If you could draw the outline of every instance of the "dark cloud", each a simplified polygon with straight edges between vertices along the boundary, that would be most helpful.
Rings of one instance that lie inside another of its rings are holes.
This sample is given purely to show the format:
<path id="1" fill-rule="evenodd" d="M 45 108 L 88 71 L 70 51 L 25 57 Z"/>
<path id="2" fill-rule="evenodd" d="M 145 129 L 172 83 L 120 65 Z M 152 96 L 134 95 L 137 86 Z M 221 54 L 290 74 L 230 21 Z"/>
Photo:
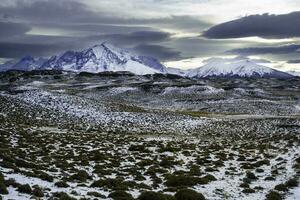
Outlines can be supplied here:
<path id="1" fill-rule="evenodd" d="M 179 50 L 176 51 L 168 45 L 164 44 L 167 42 L 172 43 L 173 39 L 171 34 L 166 32 L 160 31 L 160 28 L 176 30 L 185 30 L 199 32 L 210 26 L 210 24 L 193 16 L 176 16 L 149 18 L 129 18 L 112 15 L 107 15 L 107 10 L 102 11 L 93 9 L 89 7 L 85 4 L 75 0 L 62 0 L 58 1 L 46 0 L 34 1 L 20 0 L 16 0 L 17 4 L 0 4 L 0 17 L 4 21 L 12 21 L 20 23 L 12 23 L 15 27 L 5 30 L 13 30 L 4 32 L 4 22 L 0 26 L 2 33 L 0 33 L 0 57 L 9 58 L 16 58 L 23 55 L 42 56 L 50 56 L 54 53 L 59 53 L 63 51 L 71 49 L 78 50 L 106 41 L 121 47 L 128 48 L 135 48 L 136 53 L 150 55 L 164 60 L 178 58 L 180 54 Z M 34 35 L 24 34 L 31 29 L 33 29 Z M 4 35 L 14 35 L 18 36 L 5 38 Z M 49 35 L 37 35 L 46 33 L 49 32 Z"/>
<path id="2" fill-rule="evenodd" d="M 142 44 L 133 48 L 133 50 L 141 54 L 142 55 L 151 56 L 155 58 L 162 60 L 160 61 L 171 60 L 177 60 L 182 58 L 181 53 L 171 48 L 166 47 L 159 45 Z"/>
<path id="3" fill-rule="evenodd" d="M 234 38 L 238 38 L 256 36 L 264 38 L 283 38 L 300 37 L 300 12 L 292 12 L 294 13 L 279 15 L 271 15 L 267 14 L 259 15 L 252 15 L 235 20 L 217 25 L 212 27 L 203 33 L 203 37 L 219 39 Z"/>
<path id="4" fill-rule="evenodd" d="M 127 23 L 129 22 L 135 24 L 139 24 L 154 25 L 160 27 L 173 29 L 182 30 L 197 31 L 199 32 L 211 26 L 212 24 L 204 20 L 191 16 L 182 15 L 180 16 L 173 15 L 173 16 L 162 18 L 139 19 L 127 19 Z"/>
<path id="5" fill-rule="evenodd" d="M 67 50 L 80 50 L 106 41 L 114 44 L 119 47 L 133 49 L 139 54 L 152 56 L 165 61 L 193 57 L 206 57 L 222 53 L 237 47 L 241 49 L 235 49 L 230 53 L 259 54 L 257 53 L 269 55 L 265 52 L 270 52 L 276 55 L 281 56 L 280 52 L 292 52 L 297 53 L 297 48 L 289 47 L 277 47 L 280 49 L 273 49 L 276 47 L 259 47 L 260 44 L 253 42 L 230 40 L 222 40 L 206 39 L 198 37 L 175 37 L 171 34 L 160 30 L 170 30 L 170 32 L 191 33 L 199 33 L 211 26 L 207 21 L 205 17 L 201 18 L 195 16 L 177 15 L 164 17 L 142 18 L 134 18 L 118 15 L 111 15 L 117 11 L 112 11 L 109 16 L 110 11 L 103 8 L 89 7 L 94 4 L 88 4 L 84 1 L 80 0 L 61 0 L 57 1 L 49 0 L 14 0 L 15 3 L 0 3 L 0 58 L 17 58 L 25 55 L 40 56 L 49 56 L 63 52 Z M 233 21 L 229 28 L 220 24 L 221 28 L 212 28 L 205 33 L 209 37 L 223 38 L 244 37 L 248 29 L 251 36 L 257 35 L 263 37 L 291 37 L 296 34 L 299 28 L 299 12 L 286 15 L 256 15 L 238 20 Z M 289 56 L 292 54 L 285 53 L 286 58 L 290 60 L 298 58 Z M 282 33 L 278 31 L 278 26 L 283 27 Z M 270 19 L 270 24 L 266 23 L 266 19 Z M 260 17 L 262 22 L 256 24 Z M 32 34 L 26 34 L 30 29 Z M 283 23 L 288 19 L 290 23 Z M 250 46 L 255 48 L 245 48 Z M 258 28 L 254 28 L 257 24 Z M 274 25 L 274 29 L 270 30 Z"/>
<path id="6" fill-rule="evenodd" d="M 142 31 L 125 34 L 109 34 L 103 35 L 82 37 L 50 36 L 43 36 L 27 35 L 23 37 L 12 40 L 8 40 L 0 42 L 0 57 L 7 58 L 17 58 L 25 55 L 42 56 L 49 56 L 63 52 L 67 50 L 81 50 L 87 48 L 96 44 L 100 44 L 103 42 L 108 42 L 114 44 L 119 47 L 128 48 L 136 47 L 135 51 L 141 54 L 155 57 L 164 59 L 177 57 L 180 53 L 168 48 L 158 45 L 147 45 L 150 44 L 154 44 L 162 42 L 169 41 L 171 34 L 166 32 Z"/>
<path id="7" fill-rule="evenodd" d="M 291 44 L 293 45 L 274 46 L 270 47 L 259 47 L 241 48 L 235 49 L 228 51 L 228 53 L 233 54 L 250 55 L 269 54 L 285 54 L 300 53 L 300 45 L 296 44 Z"/>
<path id="8" fill-rule="evenodd" d="M 51 28 L 56 29 L 76 31 L 80 32 L 84 32 L 86 35 L 91 34 L 91 35 L 98 34 L 127 34 L 132 32 L 147 31 L 156 31 L 154 28 L 145 26 L 131 25 L 130 26 L 126 25 L 103 24 L 88 24 L 90 23 L 84 24 L 67 24 L 69 23 L 56 24 L 50 23 L 52 24 L 47 23 L 49 24 L 34 24 L 34 26 L 38 27 Z"/>
<path id="9" fill-rule="evenodd" d="M 3 13 L 2 18 L 6 17 L 7 18 L 18 19 L 22 21 L 26 20 L 32 23 L 41 23 L 41 25 L 46 24 L 52 26 L 61 26 L 59 25 L 67 26 L 66 28 L 80 29 L 84 28 L 91 29 L 95 29 L 94 27 L 109 25 L 115 25 L 115 29 L 119 26 L 124 27 L 124 25 L 154 26 L 159 27 L 180 29 L 193 30 L 197 30 L 199 31 L 212 25 L 205 21 L 192 16 L 183 15 L 179 16 L 174 15 L 169 17 L 145 18 L 130 18 L 107 14 L 107 10 L 102 11 L 89 8 L 86 4 L 73 0 L 62 0 L 58 1 L 48 0 L 30 2 L 19 0 L 15 6 L 10 6 L 0 5 L 0 13 Z"/>
<path id="10" fill-rule="evenodd" d="M 196 36 L 196 37 L 174 38 L 172 38 L 172 41 L 168 42 L 169 46 L 182 52 L 182 56 L 187 57 L 206 57 L 220 55 L 225 54 L 223 53 L 232 49 L 232 48 L 236 46 L 241 47 L 246 47 L 252 45 L 256 45 L 257 43 L 249 41 L 231 40 L 217 40 L 209 39 L 211 40 L 200 38 Z"/>
<path id="11" fill-rule="evenodd" d="M 97 36 L 87 37 L 88 40 L 97 41 L 97 40 L 102 41 L 106 41 L 112 43 L 116 45 L 127 45 L 131 46 L 136 45 L 149 43 L 153 43 L 162 42 L 170 40 L 171 34 L 166 32 L 152 31 L 136 31 L 138 32 L 134 32 L 126 34 L 109 34 L 101 35 Z"/>
<path id="12" fill-rule="evenodd" d="M 14 36 L 18 35 L 22 35 L 29 31 L 31 28 L 28 26 L 24 24 L 17 23 L 5 22 L 0 22 L 0 38 L 5 38 Z"/>
<path id="13" fill-rule="evenodd" d="M 38 21 L 46 23 L 47 22 L 56 22 L 58 23 L 68 21 L 77 21 L 77 22 L 94 19 L 96 19 L 98 15 L 90 10 L 88 8 L 86 5 L 79 2 L 62 0 L 58 1 L 47 0 L 30 2 L 19 0 L 15 5 L 11 6 L 0 6 L 0 13 L 14 19 L 18 19 L 22 21 L 25 20 L 29 20 L 32 22 L 36 22 Z"/>
<path id="14" fill-rule="evenodd" d="M 53 45 L 39 44 L 26 44 L 8 43 L 0 43 L 0 57 L 5 58 L 18 58 L 29 55 L 33 55 L 41 57 L 53 54 L 58 51 L 61 50 L 62 47 L 61 46 L 52 44 Z"/>

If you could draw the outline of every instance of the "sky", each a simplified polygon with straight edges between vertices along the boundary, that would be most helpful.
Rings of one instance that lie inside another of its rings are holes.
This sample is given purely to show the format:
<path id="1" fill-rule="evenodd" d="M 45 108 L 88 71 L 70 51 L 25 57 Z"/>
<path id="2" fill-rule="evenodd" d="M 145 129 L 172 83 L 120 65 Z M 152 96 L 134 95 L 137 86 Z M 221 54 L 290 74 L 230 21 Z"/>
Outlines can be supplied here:
<path id="1" fill-rule="evenodd" d="M 36 57 L 48 57 L 69 50 L 80 50 L 104 42 L 109 42 L 119 47 L 129 49 L 139 54 L 156 57 L 169 67 L 176 67 L 185 69 L 199 67 L 203 61 L 211 57 L 224 57 L 245 56 L 263 61 L 272 67 L 284 70 L 300 70 L 300 0 L 152 0 L 28 0 L 1 0 L 0 5 L 0 63 L 29 55 Z"/>

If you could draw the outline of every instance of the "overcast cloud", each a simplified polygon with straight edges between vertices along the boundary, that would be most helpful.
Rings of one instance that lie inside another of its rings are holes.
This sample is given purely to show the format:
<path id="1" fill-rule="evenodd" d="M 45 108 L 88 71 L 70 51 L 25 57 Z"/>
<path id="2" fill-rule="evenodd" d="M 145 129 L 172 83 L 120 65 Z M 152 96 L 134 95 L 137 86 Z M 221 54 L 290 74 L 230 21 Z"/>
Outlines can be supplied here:
<path id="1" fill-rule="evenodd" d="M 16 59 L 27 55 L 47 57 L 69 50 L 79 50 L 107 41 L 123 48 L 131 49 L 140 54 L 156 57 L 165 63 L 189 59 L 217 56 L 222 56 L 230 54 L 237 55 L 256 55 L 265 58 L 283 61 L 292 64 L 299 60 L 298 53 L 298 48 L 300 44 L 300 13 L 297 9 L 300 5 L 300 0 L 264 0 L 263 4 L 261 0 L 246 1 L 242 0 L 188 0 L 184 1 L 172 0 L 100 0 L 62 0 L 58 1 L 48 0 L 1 0 L 0 7 L 0 62 L 9 59 Z"/>

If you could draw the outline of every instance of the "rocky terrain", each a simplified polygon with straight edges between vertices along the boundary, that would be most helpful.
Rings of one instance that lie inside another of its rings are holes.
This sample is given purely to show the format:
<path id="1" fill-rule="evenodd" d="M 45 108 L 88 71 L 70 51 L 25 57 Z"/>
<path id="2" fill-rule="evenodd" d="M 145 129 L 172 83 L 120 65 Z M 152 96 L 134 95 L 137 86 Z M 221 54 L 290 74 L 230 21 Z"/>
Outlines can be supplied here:
<path id="1" fill-rule="evenodd" d="M 151 200 L 222 199 L 299 199 L 300 151 L 300 78 L 294 77 L 285 78 L 231 77 L 190 78 L 167 74 L 136 75 L 129 72 L 103 72 L 95 74 L 85 72 L 77 73 L 51 70 L 39 71 L 10 71 L 0 73 L 0 199 L 28 199 L 32 197 L 44 199 L 128 199 Z"/>

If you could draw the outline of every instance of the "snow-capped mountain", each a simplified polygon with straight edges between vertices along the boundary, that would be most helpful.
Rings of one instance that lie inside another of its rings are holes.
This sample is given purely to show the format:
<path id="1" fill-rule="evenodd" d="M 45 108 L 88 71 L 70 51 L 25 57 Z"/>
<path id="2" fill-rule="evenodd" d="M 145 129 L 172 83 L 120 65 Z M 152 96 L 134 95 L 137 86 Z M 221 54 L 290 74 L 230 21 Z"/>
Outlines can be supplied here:
<path id="1" fill-rule="evenodd" d="M 128 71 L 138 75 L 150 74 L 159 73 L 167 73 L 166 67 L 160 63 L 157 59 L 151 57 L 135 55 L 126 50 L 120 49 L 106 43 L 100 45 L 96 45 L 91 48 L 81 51 L 67 51 L 62 54 L 57 56 L 53 56 L 47 60 L 39 59 L 35 59 L 29 56 L 22 58 L 19 62 L 10 65 L 0 66 L 0 68 L 6 69 L 5 71 L 13 69 L 19 70 L 23 70 L 27 71 L 41 69 L 52 69 L 69 71 L 80 72 L 87 72 L 96 73 L 106 71 Z"/>
<path id="2" fill-rule="evenodd" d="M 29 71 L 39 69 L 42 64 L 47 60 L 43 58 L 40 58 L 36 59 L 30 56 L 26 56 L 17 61 L 9 61 L 2 65 L 0 65 L 0 71 L 15 70 Z"/>
<path id="3" fill-rule="evenodd" d="M 40 58 L 36 59 L 30 56 L 25 56 L 27 57 L 24 57 L 12 67 L 12 69 L 17 70 L 29 71 L 37 69 L 46 61 L 46 59 Z"/>
<path id="4" fill-rule="evenodd" d="M 206 60 L 204 66 L 194 69 L 190 70 L 185 74 L 190 77 L 213 77 L 217 76 L 222 77 L 236 77 L 234 76 L 241 77 L 271 77 L 284 78 L 293 77 L 290 74 L 261 65 L 253 61 L 248 58 L 242 57 L 238 57 L 234 58 L 213 58 Z"/>
<path id="5" fill-rule="evenodd" d="M 167 73 L 190 77 L 233 77 L 270 77 L 285 78 L 292 77 L 294 74 L 282 72 L 259 64 L 256 60 L 252 60 L 246 57 L 226 58 L 211 58 L 205 61 L 205 64 L 201 67 L 195 69 L 185 70 L 174 68 L 167 68 L 156 59 L 151 57 L 137 55 L 129 52 L 130 51 L 118 48 L 106 43 L 103 43 L 81 51 L 67 51 L 64 53 L 59 55 L 53 56 L 49 59 L 44 59 L 42 58 L 36 59 L 30 56 L 24 57 L 17 62 L 8 62 L 0 66 L 0 71 L 15 70 L 22 70 L 26 71 L 35 70 L 50 69 L 78 72 L 88 72 L 95 73 L 107 71 L 127 71 L 139 75 L 162 73 Z"/>
<path id="6" fill-rule="evenodd" d="M 159 73 L 166 73 L 166 68 L 157 60 L 153 58 L 144 56 L 135 55 L 126 50 L 120 49 L 108 44 L 104 43 L 100 45 L 96 45 L 91 48 L 78 52 L 72 51 L 68 51 L 59 56 L 53 56 L 46 62 L 41 66 L 41 69 L 53 69 L 70 71 L 81 72 L 87 72 L 96 73 L 106 71 L 128 71 L 139 75 Z"/>

